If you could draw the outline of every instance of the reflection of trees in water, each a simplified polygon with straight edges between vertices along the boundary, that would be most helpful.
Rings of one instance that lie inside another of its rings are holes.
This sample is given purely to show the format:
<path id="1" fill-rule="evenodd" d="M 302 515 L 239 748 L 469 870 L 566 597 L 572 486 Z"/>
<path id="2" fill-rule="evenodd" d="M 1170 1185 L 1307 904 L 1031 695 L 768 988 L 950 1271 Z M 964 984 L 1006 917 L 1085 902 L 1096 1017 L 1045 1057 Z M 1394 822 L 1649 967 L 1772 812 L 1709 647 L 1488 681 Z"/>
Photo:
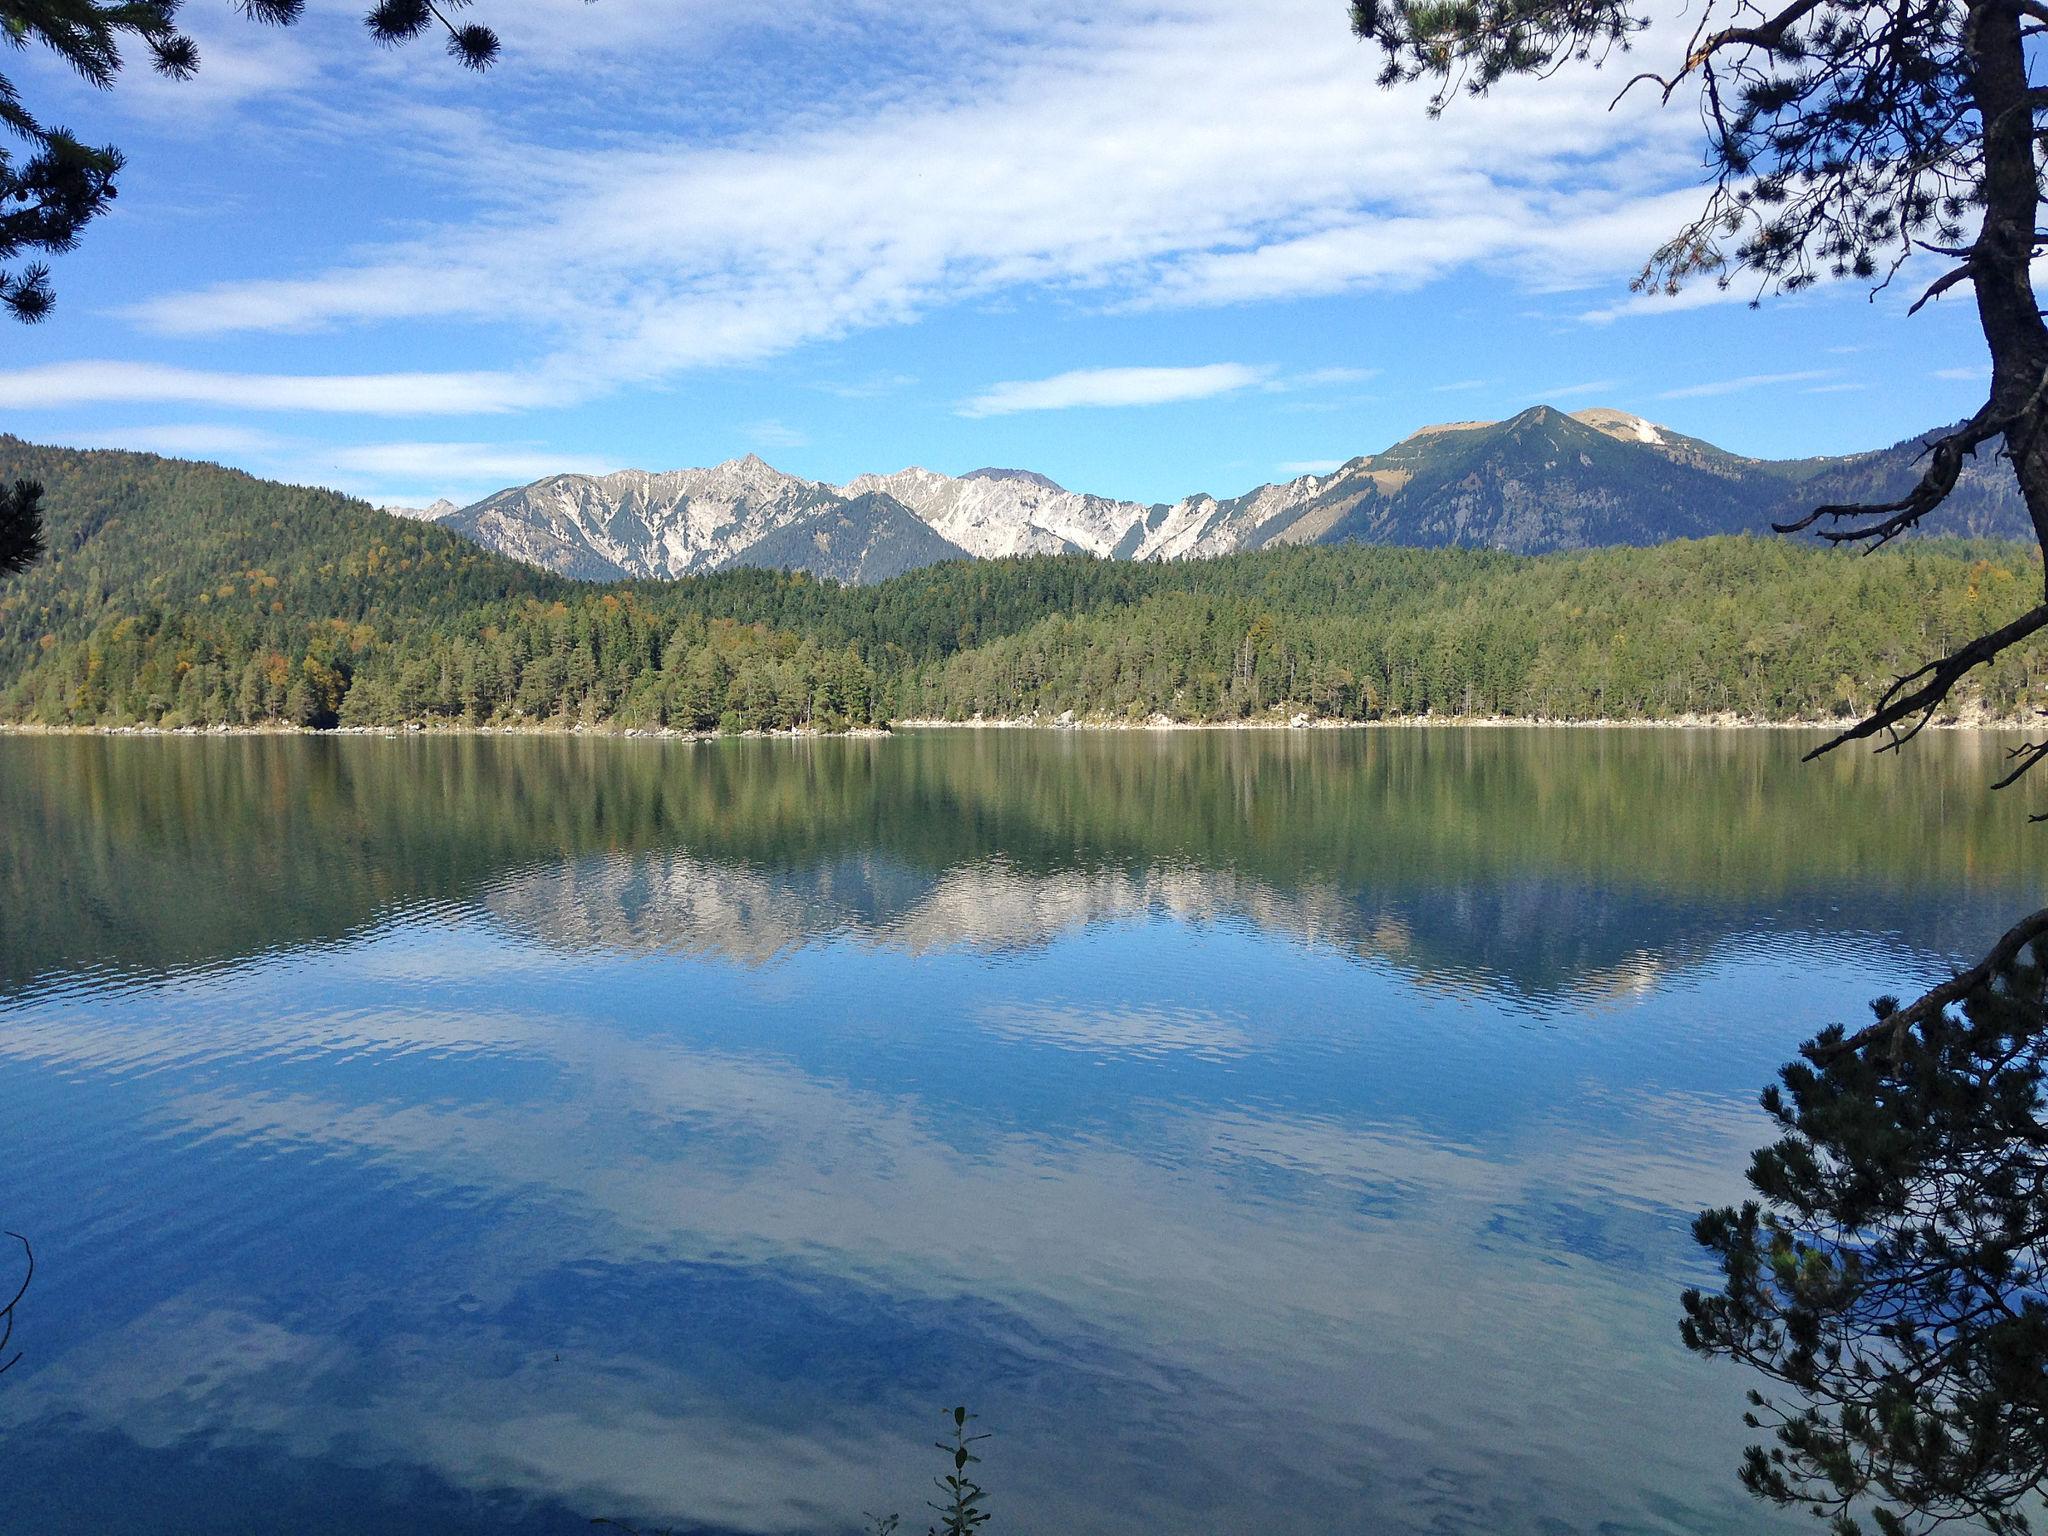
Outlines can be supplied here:
<path id="1" fill-rule="evenodd" d="M 1696 962 L 1722 936 L 1771 907 L 1776 924 L 1824 933 L 1881 925 L 1938 954 L 1979 943 L 1991 905 L 2034 879 L 2000 814 L 1976 789 L 1992 741 L 1948 737 L 1893 774 L 1797 766 L 1797 741 L 1776 732 L 1388 730 L 1374 732 L 1149 734 L 907 733 L 894 741 L 684 744 L 551 738 L 126 740 L 68 738 L 0 743 L 0 887 L 12 919 L 0 940 L 0 974 L 19 982 L 70 964 L 142 969 L 200 963 L 343 935 L 402 905 L 483 902 L 565 942 L 678 947 L 756 959 L 834 932 L 926 946 L 1032 944 L 1091 921 L 1152 911 L 1247 921 L 1439 974 L 1545 995 Z"/>

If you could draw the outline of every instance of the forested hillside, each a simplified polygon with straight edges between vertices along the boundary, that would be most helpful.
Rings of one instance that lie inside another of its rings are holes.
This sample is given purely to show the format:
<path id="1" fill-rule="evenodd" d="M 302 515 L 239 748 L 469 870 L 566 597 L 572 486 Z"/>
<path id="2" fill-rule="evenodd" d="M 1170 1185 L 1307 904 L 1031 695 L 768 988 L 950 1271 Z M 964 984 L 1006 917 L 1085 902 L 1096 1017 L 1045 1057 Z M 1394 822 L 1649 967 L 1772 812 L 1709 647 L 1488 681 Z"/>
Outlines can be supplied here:
<path id="1" fill-rule="evenodd" d="M 1863 710 L 1884 679 L 2022 609 L 2041 583 L 2038 556 L 2013 544 L 1929 543 L 1867 557 L 1779 538 L 1726 538 L 1548 556 L 1356 546 L 1294 548 L 1201 561 L 1132 564 L 1070 555 L 938 564 L 871 587 L 843 587 L 799 573 L 744 569 L 670 583 L 571 583 L 489 553 L 434 525 L 399 520 L 333 493 L 274 485 L 228 470 L 131 454 L 43 449 L 0 438 L 0 477 L 33 476 L 48 486 L 51 556 L 28 574 L 0 584 L 0 720 L 58 725 L 577 723 L 692 729 L 834 728 L 892 718 L 1049 715 L 1218 722 L 1301 713 L 1342 720 L 1458 715 L 1641 719 L 1728 712 L 1761 719 L 1818 718 Z M 1994 714 L 2017 714 L 2042 676 L 2040 664 L 2018 657 L 1977 678 L 1970 701 Z"/>
<path id="2" fill-rule="evenodd" d="M 47 449 L 0 437 L 0 479 L 35 478 L 46 486 L 49 556 L 26 574 L 0 584 L 0 718 L 58 724 L 376 724 L 429 719 L 667 719 L 681 715 L 700 728 L 859 723 L 870 719 L 874 679 L 850 652 L 827 656 L 795 636 L 752 625 L 676 620 L 610 590 L 562 579 L 486 551 L 436 525 L 397 518 L 332 492 L 278 485 L 219 467 L 128 453 Z"/>

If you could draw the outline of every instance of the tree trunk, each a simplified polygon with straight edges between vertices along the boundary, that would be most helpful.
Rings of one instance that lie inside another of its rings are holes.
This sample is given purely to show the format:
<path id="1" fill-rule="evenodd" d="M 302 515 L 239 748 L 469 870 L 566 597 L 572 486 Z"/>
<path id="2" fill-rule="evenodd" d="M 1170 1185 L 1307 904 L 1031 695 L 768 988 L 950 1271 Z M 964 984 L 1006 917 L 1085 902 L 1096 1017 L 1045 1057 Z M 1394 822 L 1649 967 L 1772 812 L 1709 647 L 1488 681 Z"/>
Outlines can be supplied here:
<path id="1" fill-rule="evenodd" d="M 1970 89 L 1984 127 L 1983 222 L 1970 254 L 1982 328 L 1992 360 L 1993 376 L 1988 409 L 2004 422 L 2005 442 L 2039 542 L 2048 551 L 2048 431 L 2044 431 L 2043 397 L 2048 385 L 2048 335 L 2030 279 L 2040 195 L 2034 148 L 2034 104 L 2030 94 L 2019 8 L 2009 0 L 1989 0 L 1972 6 L 1965 24 L 1965 50 L 1971 69 Z"/>

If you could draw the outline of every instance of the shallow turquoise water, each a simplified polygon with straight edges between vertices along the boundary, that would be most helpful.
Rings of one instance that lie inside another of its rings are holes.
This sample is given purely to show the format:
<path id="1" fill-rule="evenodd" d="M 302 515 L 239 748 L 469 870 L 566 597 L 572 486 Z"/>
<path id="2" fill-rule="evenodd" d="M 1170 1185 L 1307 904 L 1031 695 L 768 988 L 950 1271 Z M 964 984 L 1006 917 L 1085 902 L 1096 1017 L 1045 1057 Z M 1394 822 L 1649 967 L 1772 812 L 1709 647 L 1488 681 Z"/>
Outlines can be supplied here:
<path id="1" fill-rule="evenodd" d="M 983 1469 L 1002 1532 L 1751 1531 L 1802 1527 L 1753 1506 L 1734 1484 L 1742 1376 L 1679 1348 L 1676 1292 L 1702 1275 L 1685 1230 L 1700 1205 L 1737 1197 L 1747 1152 L 1766 1134 L 1754 1093 L 1807 1033 L 1936 977 L 2042 896 L 2027 801 L 1989 794 L 1997 743 L 1945 736 L 1894 760 L 1797 764 L 1800 741 L 1778 732 L 1390 731 L 1141 735 L 905 732 L 893 741 L 668 743 L 600 740 L 0 740 L 0 1223 L 32 1235 L 40 1267 L 0 1389 L 7 1530 L 574 1532 L 596 1514 L 685 1529 L 837 1531 L 892 1509 L 921 1530 L 943 1407 L 965 1399 L 994 1433 Z"/>

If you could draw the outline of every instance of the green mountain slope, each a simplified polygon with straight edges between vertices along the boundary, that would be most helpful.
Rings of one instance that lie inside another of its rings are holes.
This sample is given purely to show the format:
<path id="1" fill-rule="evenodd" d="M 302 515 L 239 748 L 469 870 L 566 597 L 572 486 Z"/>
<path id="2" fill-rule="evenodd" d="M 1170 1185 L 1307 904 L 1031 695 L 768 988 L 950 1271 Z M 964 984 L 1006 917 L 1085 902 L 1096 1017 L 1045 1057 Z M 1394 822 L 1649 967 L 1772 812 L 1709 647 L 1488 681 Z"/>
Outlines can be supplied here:
<path id="1" fill-rule="evenodd" d="M 442 528 L 381 514 L 347 498 L 150 455 L 54 451 L 0 438 L 0 477 L 35 476 L 47 484 L 52 556 L 0 587 L 0 720 L 63 725 L 542 723 L 733 729 L 842 726 L 887 718 L 1052 715 L 1221 721 L 1302 713 L 1357 720 L 1433 715 L 1658 718 L 1720 711 L 1773 720 L 1860 712 L 1885 679 L 2019 611 L 2043 585 L 2039 556 L 2023 545 L 1920 542 L 1869 558 L 1781 538 L 1722 538 L 1534 557 L 1471 549 L 1301 545 L 1204 561 L 1134 563 L 1075 556 L 940 562 L 861 588 L 760 568 L 676 580 L 600 585 L 566 580 L 484 552 Z M 1605 453 L 1558 419 L 1468 443 L 1466 465 Z M 1973 677 L 1965 703 L 2014 715 L 2048 670 L 2021 655 Z M 862 526 L 838 553 L 865 562 L 889 557 Z M 1455 465 L 1438 464 L 1435 485 L 1456 488 Z"/>
<path id="2" fill-rule="evenodd" d="M 60 724 L 378 724 L 442 717 L 573 720 L 668 716 L 670 690 L 694 727 L 715 727 L 729 715 L 747 727 L 868 720 L 874 682 L 855 657 L 825 656 L 793 635 L 708 620 L 700 609 L 669 612 L 492 554 L 439 525 L 397 518 L 332 492 L 276 484 L 216 466 L 130 453 L 43 448 L 0 436 L 0 478 L 43 481 L 50 555 L 28 573 L 0 582 L 0 718 Z"/>
<path id="3" fill-rule="evenodd" d="M 1649 545 L 1674 538 L 1756 530 L 1758 497 L 1751 476 L 1717 472 L 1640 442 L 1621 440 L 1548 407 L 1537 407 L 1500 424 L 1434 433 L 1411 440 L 1371 460 L 1376 474 L 1400 473 L 1407 478 L 1389 494 L 1366 497 L 1323 540 L 1491 547 L 1523 552 L 1613 544 Z"/>
<path id="4" fill-rule="evenodd" d="M 1822 502 L 1881 501 L 1902 494 L 1917 478 L 1927 434 L 1886 449 L 1852 456 L 1778 462 L 1748 459 L 1617 411 L 1564 412 L 1538 406 L 1502 422 L 1461 423 L 1423 430 L 1383 452 L 1351 461 L 1316 492 L 1258 528 L 1249 541 L 1256 547 L 1315 542 L 1490 548 L 1537 553 L 1738 534 L 1765 534 Z M 2032 533 L 2008 470 L 1988 450 L 1968 470 L 1955 496 L 1925 531 L 1935 536 L 2026 538 Z"/>
<path id="5" fill-rule="evenodd" d="M 389 613 L 419 616 L 451 613 L 484 601 L 559 595 L 568 585 L 518 562 L 492 554 L 433 524 L 398 519 L 331 491 L 278 484 L 214 465 L 132 453 L 39 447 L 0 435 L 0 477 L 37 479 L 44 484 L 48 557 L 0 591 L 0 666 L 13 666 L 44 634 L 69 634 L 110 606 L 207 610 L 226 621 L 262 625 L 281 615 L 371 621 Z"/>

